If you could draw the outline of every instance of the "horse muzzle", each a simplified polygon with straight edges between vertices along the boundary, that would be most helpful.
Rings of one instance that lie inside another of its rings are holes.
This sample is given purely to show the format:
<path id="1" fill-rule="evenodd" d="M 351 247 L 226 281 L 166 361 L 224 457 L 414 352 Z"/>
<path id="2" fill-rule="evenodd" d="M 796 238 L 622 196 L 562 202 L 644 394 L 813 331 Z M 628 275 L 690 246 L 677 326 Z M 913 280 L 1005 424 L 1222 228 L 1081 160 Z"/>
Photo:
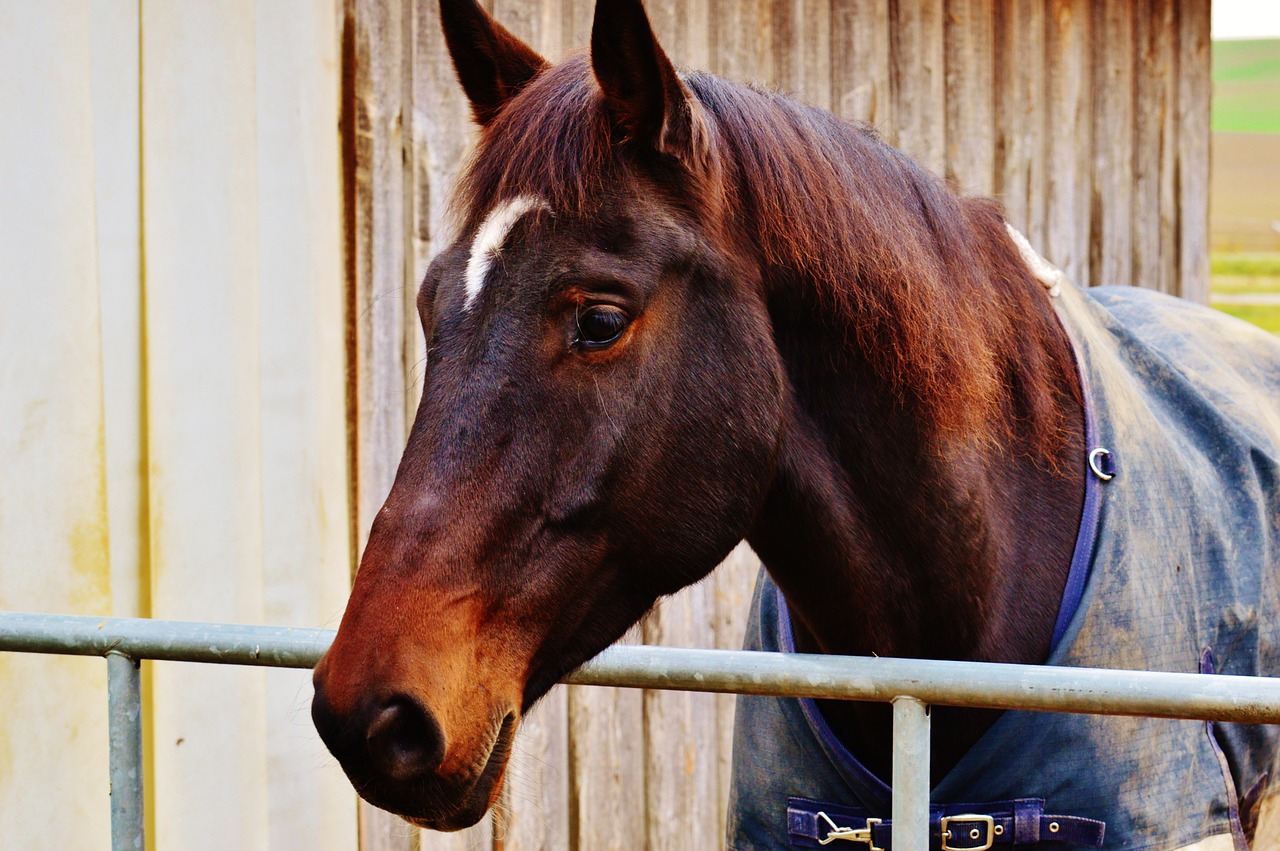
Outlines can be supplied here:
<path id="1" fill-rule="evenodd" d="M 420 827 L 446 831 L 463 829 L 477 823 L 493 804 L 499 792 L 520 716 L 516 708 L 476 708 L 468 720 L 485 720 L 468 730 L 457 730 L 457 740 L 451 743 L 447 726 L 426 702 L 406 692 L 356 700 L 347 708 L 332 700 L 326 688 L 324 660 L 316 669 L 312 719 L 324 743 L 336 757 L 359 794 L 370 803 L 395 814 Z"/>

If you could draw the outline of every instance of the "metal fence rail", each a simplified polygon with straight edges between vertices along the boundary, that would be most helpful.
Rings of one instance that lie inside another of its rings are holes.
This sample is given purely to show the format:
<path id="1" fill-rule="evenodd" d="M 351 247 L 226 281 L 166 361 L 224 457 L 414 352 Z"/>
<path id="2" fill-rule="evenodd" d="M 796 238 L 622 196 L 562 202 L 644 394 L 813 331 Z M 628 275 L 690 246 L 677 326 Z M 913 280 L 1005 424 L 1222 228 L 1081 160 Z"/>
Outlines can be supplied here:
<path id="1" fill-rule="evenodd" d="M 1211 675 L 857 657 L 842 657 L 622 645 L 611 647 L 564 680 L 578 684 L 892 702 L 894 706 L 893 817 L 894 847 L 900 851 L 924 851 L 928 848 L 929 704 L 1280 724 L 1280 679 Z M 0 651 L 106 657 L 108 668 L 112 849 L 143 848 L 143 789 L 139 661 L 143 659 L 296 668 L 312 668 L 334 638 L 331 630 L 0 612 Z"/>

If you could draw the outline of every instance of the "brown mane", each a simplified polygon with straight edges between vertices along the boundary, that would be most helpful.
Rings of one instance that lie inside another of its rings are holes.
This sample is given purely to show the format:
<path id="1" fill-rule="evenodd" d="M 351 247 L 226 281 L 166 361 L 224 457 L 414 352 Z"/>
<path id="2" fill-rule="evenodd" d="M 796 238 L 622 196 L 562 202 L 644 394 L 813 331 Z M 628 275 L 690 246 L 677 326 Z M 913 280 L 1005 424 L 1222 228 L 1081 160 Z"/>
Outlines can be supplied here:
<path id="1" fill-rule="evenodd" d="M 705 113 L 709 150 L 697 169 L 667 168 L 672 198 L 687 206 L 705 223 L 728 222 L 737 244 L 756 251 L 765 286 L 808 286 L 846 321 L 852 340 L 875 373 L 913 407 L 922 428 L 940 441 L 1001 444 L 1017 433 L 1023 451 L 1048 459 L 1062 444 L 1066 411 L 1079 402 L 1059 366 L 1044 354 L 1062 343 L 1056 322 L 1027 321 L 1052 313 L 1049 302 L 1008 238 L 1000 205 L 988 199 L 959 197 L 944 182 L 881 140 L 874 131 L 780 95 L 700 73 L 681 74 Z M 560 212 L 588 216 L 608 185 L 642 166 L 614 137 L 586 53 L 541 72 L 486 128 L 461 180 L 455 202 L 464 231 L 472 230 L 495 200 L 534 193 Z"/>

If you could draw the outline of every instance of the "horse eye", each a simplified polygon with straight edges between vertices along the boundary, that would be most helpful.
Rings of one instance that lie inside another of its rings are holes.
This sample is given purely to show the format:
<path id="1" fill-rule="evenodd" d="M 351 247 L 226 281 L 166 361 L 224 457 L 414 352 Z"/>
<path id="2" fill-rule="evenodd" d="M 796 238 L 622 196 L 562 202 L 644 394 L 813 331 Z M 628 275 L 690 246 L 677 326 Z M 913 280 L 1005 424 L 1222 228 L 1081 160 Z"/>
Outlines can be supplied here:
<path id="1" fill-rule="evenodd" d="M 629 321 L 627 316 L 621 309 L 610 306 L 598 305 L 593 306 L 578 314 L 576 318 L 577 330 L 577 343 L 587 348 L 603 348 L 613 343 L 621 336 Z"/>

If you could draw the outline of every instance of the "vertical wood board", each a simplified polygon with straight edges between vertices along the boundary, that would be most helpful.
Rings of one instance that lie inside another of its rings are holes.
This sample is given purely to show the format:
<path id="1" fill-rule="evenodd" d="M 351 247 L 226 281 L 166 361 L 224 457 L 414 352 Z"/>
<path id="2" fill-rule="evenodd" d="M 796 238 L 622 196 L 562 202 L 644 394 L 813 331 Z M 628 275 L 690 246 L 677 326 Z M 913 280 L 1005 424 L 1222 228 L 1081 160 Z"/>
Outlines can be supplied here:
<path id="1" fill-rule="evenodd" d="M 894 104 L 896 145 L 937 175 L 944 175 L 946 154 L 945 49 L 943 30 L 944 16 L 944 0 L 920 0 L 916 2 L 894 4 L 891 24 L 892 75 L 890 81 Z"/>
<path id="2" fill-rule="evenodd" d="M 1095 121 L 1093 143 L 1094 148 L 1091 259 L 1092 285 L 1132 284 L 1132 238 L 1133 234 L 1135 57 L 1133 26 L 1133 7 L 1125 0 L 1107 0 L 1094 6 L 1093 71 Z"/>
<path id="3" fill-rule="evenodd" d="M 1091 95 L 1092 91 L 1090 39 L 1091 25 L 1090 0 L 1050 0 L 1047 11 L 1047 48 L 1050 59 L 1047 87 L 1046 115 L 1049 132 L 1046 158 L 1048 222 L 1043 254 L 1066 273 L 1069 279 L 1081 286 L 1089 285 L 1089 246 L 1091 206 L 1092 120 Z"/>
<path id="4" fill-rule="evenodd" d="M 874 124 L 891 144 L 896 140 L 891 57 L 891 20 L 889 0 L 831 0 L 832 109 L 843 118 Z"/>
<path id="5" fill-rule="evenodd" d="M 621 851 L 635 847 L 638 838 L 644 836 L 646 820 L 643 712 L 643 698 L 640 690 L 581 686 L 568 686 L 569 817 L 570 848 Z M 638 629 L 632 631 L 624 641 L 636 641 Z"/>
<path id="6" fill-rule="evenodd" d="M 502 851 L 551 851 L 569 847 L 571 836 L 569 818 L 570 775 L 569 760 L 569 688 L 556 687 L 522 719 L 505 779 L 500 813 L 493 818 L 495 847 L 500 843 Z"/>
<path id="7" fill-rule="evenodd" d="M 352 466 L 356 554 L 363 552 L 372 521 L 389 492 L 407 434 L 406 305 L 408 240 L 404 231 L 408 220 L 404 162 L 406 55 L 405 29 L 408 7 L 402 0 L 344 0 L 342 41 L 343 115 L 348 136 L 343 167 L 347 207 L 348 295 L 349 359 L 353 413 L 348 426 L 354 429 Z M 362 851 L 407 851 L 416 844 L 418 831 L 395 817 L 362 801 L 359 806 L 359 834 Z"/>
<path id="8" fill-rule="evenodd" d="M 646 847 L 654 849 L 671 849 L 715 847 L 722 843 L 723 831 L 711 814 L 722 811 L 725 804 L 719 799 L 715 729 L 717 708 L 715 695 L 646 689 L 643 693 L 643 714 L 645 765 Z M 708 578 L 662 601 L 642 624 L 644 643 L 666 646 L 715 647 L 715 584 Z"/>
<path id="9" fill-rule="evenodd" d="M 1178 86 L 1178 125 L 1177 210 L 1181 222 L 1178 230 L 1180 279 L 1176 294 L 1207 305 L 1209 294 L 1208 204 L 1211 76 L 1210 71 L 1210 27 L 1209 4 L 1200 0 L 1177 0 Z"/>
<path id="10" fill-rule="evenodd" d="M 986 0 L 947 0 L 945 28 L 946 175 L 965 193 L 989 195 L 995 191 L 995 16 L 993 6 Z"/>

